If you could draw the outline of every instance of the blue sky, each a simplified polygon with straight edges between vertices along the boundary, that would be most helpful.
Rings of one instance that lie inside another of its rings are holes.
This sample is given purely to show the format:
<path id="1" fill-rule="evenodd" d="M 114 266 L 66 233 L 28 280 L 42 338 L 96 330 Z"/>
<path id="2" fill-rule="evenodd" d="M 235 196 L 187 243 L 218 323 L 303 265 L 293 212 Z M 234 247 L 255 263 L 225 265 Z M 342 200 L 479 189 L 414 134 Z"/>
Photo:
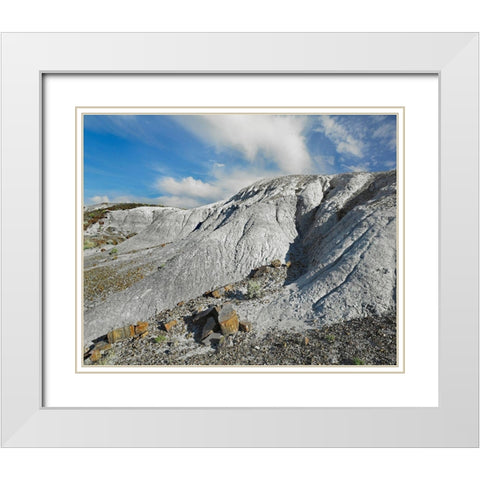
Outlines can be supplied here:
<path id="1" fill-rule="evenodd" d="M 292 174 L 332 174 L 353 171 L 384 171 L 396 168 L 396 115 L 185 115 L 86 115 L 84 117 L 84 201 L 86 205 L 105 201 L 159 203 L 171 206 L 189 208 L 228 198 L 242 188 L 261 178 Z"/>

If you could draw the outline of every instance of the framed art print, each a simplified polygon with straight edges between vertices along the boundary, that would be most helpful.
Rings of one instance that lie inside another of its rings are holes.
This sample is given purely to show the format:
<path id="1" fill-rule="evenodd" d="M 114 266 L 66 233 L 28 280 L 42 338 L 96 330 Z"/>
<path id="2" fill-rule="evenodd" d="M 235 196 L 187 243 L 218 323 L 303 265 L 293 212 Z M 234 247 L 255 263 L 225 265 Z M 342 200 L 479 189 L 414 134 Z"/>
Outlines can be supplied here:
<path id="1" fill-rule="evenodd" d="M 478 446 L 478 35 L 463 34 L 4 34 L 2 69 L 2 265 L 2 441 L 5 446 L 214 446 L 287 447 Z M 215 419 L 231 426 L 223 439 L 206 427 Z M 22 330 L 22 356 L 18 354 L 18 324 Z M 92 438 L 91 429 L 104 432 Z"/>

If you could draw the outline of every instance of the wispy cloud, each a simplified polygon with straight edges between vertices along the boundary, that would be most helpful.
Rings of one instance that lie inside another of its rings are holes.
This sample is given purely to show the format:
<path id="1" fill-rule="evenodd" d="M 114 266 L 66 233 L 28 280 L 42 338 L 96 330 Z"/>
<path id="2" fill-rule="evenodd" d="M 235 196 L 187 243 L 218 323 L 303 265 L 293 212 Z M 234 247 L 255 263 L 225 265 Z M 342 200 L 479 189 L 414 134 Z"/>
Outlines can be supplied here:
<path id="1" fill-rule="evenodd" d="M 341 154 L 348 153 L 354 156 L 361 158 L 364 156 L 364 150 L 365 146 L 363 141 L 359 138 L 354 136 L 348 129 L 348 128 L 331 116 L 323 115 L 318 117 L 320 126 L 318 127 L 317 131 L 321 131 L 327 138 L 335 144 L 337 152 Z"/>
<path id="2" fill-rule="evenodd" d="M 308 117 L 304 116 L 254 115 L 232 115 L 179 116 L 175 117 L 176 121 L 202 141 L 213 145 L 219 152 L 231 149 L 241 153 L 247 161 L 258 166 L 273 162 L 278 168 L 281 173 L 303 173 L 311 171 L 312 163 L 305 141 L 304 132 L 308 122 Z"/>
<path id="3" fill-rule="evenodd" d="M 372 138 L 377 139 L 383 140 L 386 146 L 392 151 L 396 149 L 396 125 L 391 122 L 389 123 L 384 123 L 373 132 Z"/>
<path id="4" fill-rule="evenodd" d="M 313 158 L 315 164 L 317 168 L 317 171 L 323 174 L 332 174 L 336 172 L 335 157 L 332 155 L 315 155 Z"/>
<path id="5" fill-rule="evenodd" d="M 151 116 L 147 115 L 97 115 L 85 115 L 84 119 L 85 129 L 93 132 L 113 135 L 121 138 L 138 141 L 146 145 L 161 147 L 162 143 L 159 139 L 159 135 L 161 126 L 157 120 L 152 120 Z"/>

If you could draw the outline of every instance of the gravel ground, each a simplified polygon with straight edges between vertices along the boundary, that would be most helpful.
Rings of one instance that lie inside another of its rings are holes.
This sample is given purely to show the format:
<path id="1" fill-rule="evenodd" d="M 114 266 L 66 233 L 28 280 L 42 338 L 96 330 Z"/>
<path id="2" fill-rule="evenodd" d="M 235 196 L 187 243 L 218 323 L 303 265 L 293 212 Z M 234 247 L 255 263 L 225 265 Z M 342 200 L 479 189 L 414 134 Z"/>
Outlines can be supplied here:
<path id="1" fill-rule="evenodd" d="M 112 345 L 98 361 L 94 362 L 88 357 L 84 364 L 120 365 L 261 365 L 396 365 L 396 319 L 394 315 L 381 318 L 363 318 L 306 329 L 302 332 L 270 329 L 265 332 L 254 328 L 249 332 L 240 331 L 223 339 L 219 333 L 201 341 L 202 321 L 194 321 L 195 315 L 213 306 L 231 302 L 234 307 L 255 302 L 268 302 L 268 297 L 283 285 L 289 274 L 287 266 L 276 267 L 266 266 L 256 270 L 247 279 L 184 303 L 180 302 L 174 309 L 161 312 L 149 320 L 149 330 L 144 336 L 130 338 Z M 258 298 L 248 298 L 247 287 L 253 280 L 259 284 L 261 293 Z M 165 325 L 172 321 L 177 323 L 166 331 Z M 100 337 L 95 342 L 106 341 L 106 337 Z"/>

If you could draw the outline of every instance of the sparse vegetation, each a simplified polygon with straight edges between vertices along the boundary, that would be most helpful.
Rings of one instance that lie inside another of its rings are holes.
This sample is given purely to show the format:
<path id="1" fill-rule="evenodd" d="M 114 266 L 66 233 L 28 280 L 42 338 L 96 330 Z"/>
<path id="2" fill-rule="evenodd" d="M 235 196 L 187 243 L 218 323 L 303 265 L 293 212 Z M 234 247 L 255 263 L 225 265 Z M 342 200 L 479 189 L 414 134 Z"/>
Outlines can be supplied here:
<path id="1" fill-rule="evenodd" d="M 248 281 L 247 288 L 246 298 L 251 299 L 259 298 L 261 293 L 261 288 L 260 283 L 254 280 Z"/>
<path id="2" fill-rule="evenodd" d="M 109 253 L 110 255 L 114 255 L 114 254 L 118 253 L 118 250 L 116 248 L 112 248 L 114 249 L 111 249 Z"/>
<path id="3" fill-rule="evenodd" d="M 96 245 L 96 243 L 91 240 L 87 238 L 88 239 L 84 239 L 84 244 L 83 248 L 84 250 L 94 248 Z"/>
<path id="4" fill-rule="evenodd" d="M 325 337 L 325 338 L 329 343 L 333 343 L 335 340 L 335 335 L 331 334 L 327 334 Z"/>
<path id="5" fill-rule="evenodd" d="M 353 360 L 354 365 L 365 365 L 365 361 L 362 359 L 358 357 L 354 357 Z"/>
<path id="6" fill-rule="evenodd" d="M 121 270 L 107 265 L 94 267 L 89 269 L 84 272 L 84 297 L 87 302 L 103 299 L 109 294 L 123 290 L 129 287 L 135 283 L 143 279 L 145 274 L 154 268 L 148 265 L 143 267 L 137 267 L 132 264 Z"/>
<path id="7" fill-rule="evenodd" d="M 160 335 L 156 337 L 155 336 L 154 341 L 156 343 L 160 343 L 164 342 L 167 338 L 165 335 Z"/>

